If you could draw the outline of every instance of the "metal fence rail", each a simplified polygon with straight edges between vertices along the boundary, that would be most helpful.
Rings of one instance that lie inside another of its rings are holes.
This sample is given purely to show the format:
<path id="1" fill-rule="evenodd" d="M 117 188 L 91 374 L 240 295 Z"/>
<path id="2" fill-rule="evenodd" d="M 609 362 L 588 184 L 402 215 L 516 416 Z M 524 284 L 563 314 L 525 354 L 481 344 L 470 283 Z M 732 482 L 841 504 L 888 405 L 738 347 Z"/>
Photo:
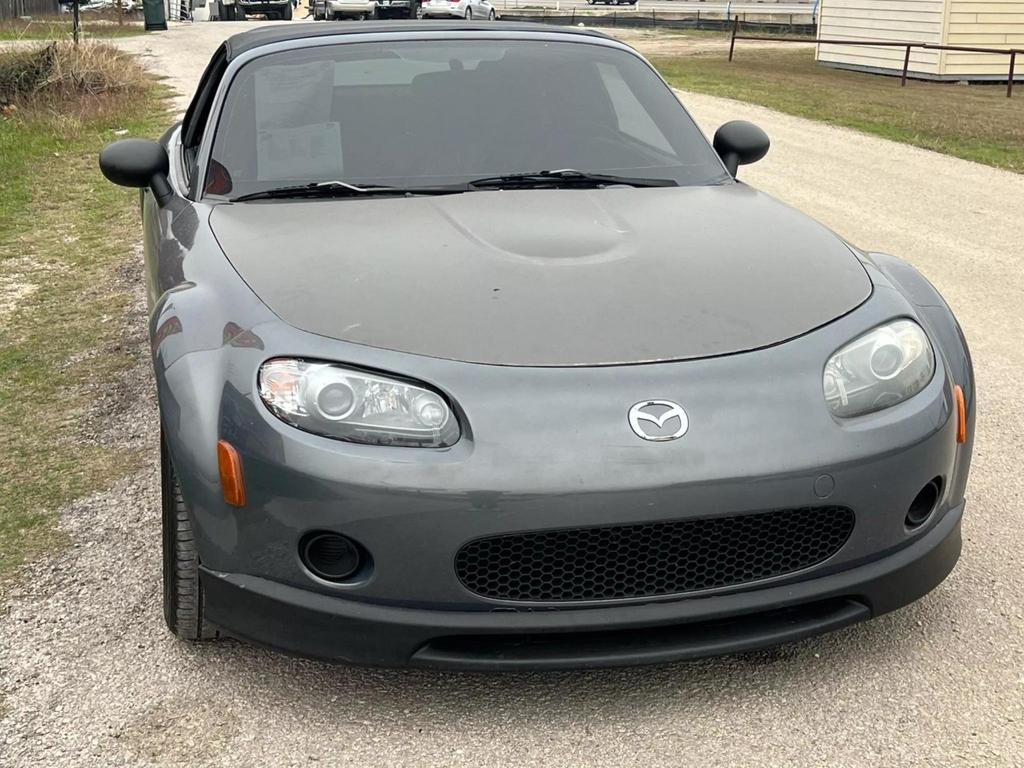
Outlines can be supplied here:
<path id="1" fill-rule="evenodd" d="M 691 15 L 681 14 L 677 11 L 658 8 L 635 10 L 621 8 L 616 10 L 583 12 L 573 9 L 559 11 L 507 11 L 502 13 L 501 18 L 506 21 L 526 21 L 557 25 L 575 26 L 580 22 L 592 27 L 682 29 L 728 29 L 731 24 L 729 19 L 697 10 Z M 814 42 L 816 27 L 813 23 L 802 23 L 798 21 L 747 21 L 744 27 L 761 31 L 807 35 L 805 42 Z"/>
<path id="2" fill-rule="evenodd" d="M 642 12 L 649 12 L 653 6 L 660 13 L 672 10 L 681 13 L 691 14 L 700 11 L 702 15 L 730 18 L 735 14 L 752 17 L 769 15 L 782 16 L 790 15 L 811 17 L 816 14 L 816 3 L 805 0 L 794 2 L 785 2 L 781 0 L 750 1 L 744 0 L 639 0 Z M 492 0 L 492 4 L 501 11 L 544 9 L 561 13 L 567 13 L 573 10 L 596 9 L 616 7 L 601 5 L 605 0 L 595 0 L 596 4 L 592 4 L 587 0 Z M 632 6 L 619 6 L 619 10 L 629 11 Z"/>
<path id="3" fill-rule="evenodd" d="M 0 21 L 12 20 L 24 16 L 45 16 L 56 15 L 60 12 L 58 0 L 0 0 Z"/>
<path id="4" fill-rule="evenodd" d="M 1024 54 L 1024 49 L 1012 49 L 934 44 L 930 43 L 895 41 L 873 41 L 824 38 L 819 38 L 813 42 L 821 44 L 886 47 L 905 49 L 900 85 L 905 87 L 908 76 L 911 49 L 955 51 L 1009 56 L 1006 97 L 1012 97 L 1017 54 Z M 738 15 L 733 21 L 728 60 L 732 61 L 734 57 L 735 41 L 740 40 L 754 40 L 778 42 L 804 42 L 785 37 L 748 35 L 738 34 L 739 24 Z"/>

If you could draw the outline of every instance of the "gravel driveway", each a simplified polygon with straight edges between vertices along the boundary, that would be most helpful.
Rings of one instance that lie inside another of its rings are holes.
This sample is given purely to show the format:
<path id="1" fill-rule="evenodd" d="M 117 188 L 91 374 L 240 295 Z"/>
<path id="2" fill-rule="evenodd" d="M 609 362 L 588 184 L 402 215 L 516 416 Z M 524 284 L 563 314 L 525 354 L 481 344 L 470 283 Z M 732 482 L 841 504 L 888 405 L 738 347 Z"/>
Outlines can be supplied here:
<path id="1" fill-rule="evenodd" d="M 357 669 L 298 660 L 229 641 L 195 648 L 177 642 L 163 629 L 160 611 L 157 423 L 147 370 L 139 368 L 125 382 L 126 401 L 110 431 L 151 451 L 151 468 L 64 510 L 61 524 L 73 543 L 61 555 L 31 568 L 0 622 L 0 715 L 0 764 L 14 766 L 276 766 L 313 764 L 419 766 L 699 766 L 1024 765 L 1024 417 L 1020 393 L 1024 367 L 1024 177 L 731 101 L 687 94 L 683 98 L 708 132 L 728 118 L 743 117 L 759 122 L 775 141 L 767 160 L 741 173 L 746 180 L 815 216 L 861 245 L 906 256 L 938 285 L 958 313 L 973 347 L 981 400 L 963 558 L 951 577 L 923 601 L 873 622 L 772 652 L 672 666 L 599 672 L 490 676 Z M 151 50 L 150 64 L 187 94 L 216 43 L 236 25 L 224 23 L 175 28 L 165 34 L 122 41 L 126 48 Z M 127 319 L 127 343 L 144 344 L 141 299 Z"/>

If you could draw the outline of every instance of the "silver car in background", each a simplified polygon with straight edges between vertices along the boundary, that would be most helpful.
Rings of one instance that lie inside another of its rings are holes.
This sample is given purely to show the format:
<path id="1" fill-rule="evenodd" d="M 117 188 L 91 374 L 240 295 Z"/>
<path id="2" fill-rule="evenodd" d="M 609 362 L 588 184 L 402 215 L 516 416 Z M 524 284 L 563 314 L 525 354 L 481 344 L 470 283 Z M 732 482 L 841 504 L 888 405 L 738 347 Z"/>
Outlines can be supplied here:
<path id="1" fill-rule="evenodd" d="M 482 19 L 493 20 L 497 19 L 497 13 L 493 5 L 487 0 L 423 0 L 417 9 L 417 18 L 446 18 L 451 17 L 465 19 Z"/>
<path id="2" fill-rule="evenodd" d="M 314 20 L 333 20 L 346 18 L 364 20 L 377 18 L 377 0 L 313 0 L 312 10 Z"/>

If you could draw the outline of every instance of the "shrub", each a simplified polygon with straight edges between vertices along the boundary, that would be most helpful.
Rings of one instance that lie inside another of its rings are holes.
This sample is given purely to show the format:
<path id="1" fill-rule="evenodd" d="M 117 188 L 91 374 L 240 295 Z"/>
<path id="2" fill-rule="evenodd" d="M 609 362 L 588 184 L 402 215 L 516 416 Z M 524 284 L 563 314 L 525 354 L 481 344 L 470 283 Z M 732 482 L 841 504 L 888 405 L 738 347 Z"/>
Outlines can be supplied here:
<path id="1" fill-rule="evenodd" d="M 135 60 L 108 44 L 86 40 L 76 47 L 70 42 L 53 42 L 40 47 L 28 48 L 17 47 L 0 50 L 0 104 L 22 104 L 40 99 L 49 103 L 108 93 L 141 92 L 145 81 L 145 73 Z"/>
<path id="2" fill-rule="evenodd" d="M 51 44 L 41 49 L 25 49 L 17 48 L 0 51 L 0 103 L 4 104 L 13 103 L 21 96 L 33 93 L 45 79 L 52 69 L 56 44 Z"/>

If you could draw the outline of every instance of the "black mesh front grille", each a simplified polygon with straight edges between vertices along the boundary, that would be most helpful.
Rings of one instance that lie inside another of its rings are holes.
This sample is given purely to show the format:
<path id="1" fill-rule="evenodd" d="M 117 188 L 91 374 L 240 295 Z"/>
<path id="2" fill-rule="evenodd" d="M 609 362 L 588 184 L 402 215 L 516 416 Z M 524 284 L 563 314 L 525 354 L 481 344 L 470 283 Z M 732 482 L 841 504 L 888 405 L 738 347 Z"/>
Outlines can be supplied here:
<path id="1" fill-rule="evenodd" d="M 841 506 L 787 509 L 718 518 L 539 531 L 482 538 L 467 543 L 458 552 L 455 564 L 458 578 L 470 591 L 489 598 L 522 601 L 577 601 L 621 599 L 685 593 L 751 582 L 797 571 L 824 561 L 842 547 L 854 527 L 854 512 Z"/>

